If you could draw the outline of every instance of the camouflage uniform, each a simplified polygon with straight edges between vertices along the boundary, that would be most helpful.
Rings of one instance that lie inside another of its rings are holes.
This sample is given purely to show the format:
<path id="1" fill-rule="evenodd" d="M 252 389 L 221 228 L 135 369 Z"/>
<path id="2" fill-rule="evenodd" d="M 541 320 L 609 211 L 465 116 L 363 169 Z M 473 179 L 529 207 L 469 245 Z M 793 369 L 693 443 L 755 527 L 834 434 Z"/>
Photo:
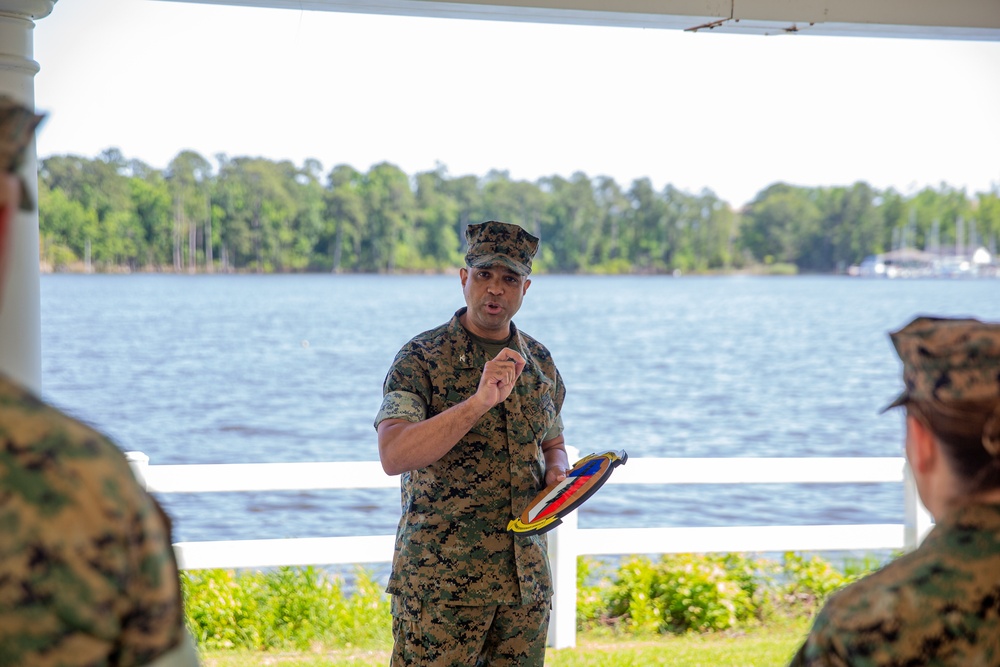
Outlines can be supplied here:
<path id="1" fill-rule="evenodd" d="M 503 343 L 475 338 L 459 321 L 468 309 L 463 308 L 446 324 L 415 337 L 400 350 L 385 380 L 383 402 L 374 426 L 389 418 L 417 422 L 440 414 L 476 394 L 484 366 L 506 346 L 517 350 L 526 363 L 509 396 L 490 410 L 438 461 L 401 475 L 402 509 L 388 591 L 392 596 L 394 646 L 391 664 L 443 667 L 481 665 L 539 666 L 543 664 L 552 588 L 544 535 L 516 535 L 505 529 L 511 519 L 518 516 L 544 485 L 545 463 L 540 444 L 562 434 L 560 412 L 565 395 L 562 380 L 547 349 L 509 323 L 510 338 Z M 539 240 L 515 225 L 492 221 L 468 226 L 466 266 L 480 268 L 502 266 L 521 276 L 529 275 Z"/>
<path id="2" fill-rule="evenodd" d="M 544 464 L 539 445 L 561 410 L 564 394 L 561 377 L 545 347 L 512 325 L 511 347 L 521 353 L 527 362 L 509 398 L 492 408 L 440 461 L 402 475 L 402 512 L 388 593 L 429 601 L 468 605 L 507 604 L 516 605 L 548 600 L 552 592 L 544 536 L 517 536 L 505 529 L 510 520 L 519 515 L 544 485 Z M 463 308 L 445 325 L 416 336 L 399 351 L 384 383 L 384 401 L 375 425 L 388 418 L 418 421 L 425 411 L 429 418 L 469 398 L 477 389 L 482 368 L 489 359 L 485 350 L 471 338 L 459 321 Z"/>
<path id="3" fill-rule="evenodd" d="M 162 665 L 197 665 L 197 658 L 184 627 L 177 567 L 171 546 L 169 522 L 153 498 L 138 484 L 122 452 L 101 435 L 42 402 L 36 397 L 0 374 L 0 666 L 39 667 Z"/>
<path id="4" fill-rule="evenodd" d="M 938 520 L 919 548 L 832 596 L 819 614 L 807 640 L 791 661 L 791 667 L 894 667 L 928 665 L 955 667 L 983 667 L 1000 665 L 1000 503 L 968 500 L 951 508 Z M 992 466 L 1000 463 L 1000 325 L 969 319 L 943 319 L 920 317 L 890 336 L 903 364 L 904 391 L 887 409 L 917 400 L 944 407 L 953 402 L 974 401 L 994 412 L 985 422 L 981 444 L 992 457 Z"/>
<path id="5" fill-rule="evenodd" d="M 790 664 L 794 667 L 890 667 L 916 665 L 944 665 L 958 667 L 984 667 L 1000 665 L 1000 505 L 967 505 L 949 514 L 936 524 L 919 548 L 834 595 L 819 614 L 810 635 Z"/>

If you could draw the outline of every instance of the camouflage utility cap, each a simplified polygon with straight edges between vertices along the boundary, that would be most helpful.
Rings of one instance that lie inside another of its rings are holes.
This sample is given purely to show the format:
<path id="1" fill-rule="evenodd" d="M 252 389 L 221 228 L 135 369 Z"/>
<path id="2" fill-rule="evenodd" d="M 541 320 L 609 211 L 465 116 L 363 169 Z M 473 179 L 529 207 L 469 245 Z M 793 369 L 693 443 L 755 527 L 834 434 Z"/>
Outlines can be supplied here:
<path id="1" fill-rule="evenodd" d="M 904 390 L 885 410 L 902 405 L 912 400 L 932 400 L 946 404 L 961 401 L 987 401 L 1000 398 L 1000 323 L 983 322 L 976 319 L 958 319 L 919 317 L 890 336 L 903 365 Z"/>
<path id="2" fill-rule="evenodd" d="M 17 175 L 24 163 L 26 149 L 33 137 L 35 129 L 44 117 L 16 102 L 10 96 L 0 95 L 0 171 Z M 19 175 L 21 198 L 20 209 L 27 211 L 33 210 L 34 206 L 24 178 Z"/>
<path id="3" fill-rule="evenodd" d="M 531 262 L 538 249 L 539 239 L 517 225 L 495 221 L 489 221 L 481 223 L 469 225 L 466 232 L 468 251 L 465 259 L 468 266 L 474 268 L 486 268 L 500 263 L 520 275 L 525 276 L 531 274 Z"/>

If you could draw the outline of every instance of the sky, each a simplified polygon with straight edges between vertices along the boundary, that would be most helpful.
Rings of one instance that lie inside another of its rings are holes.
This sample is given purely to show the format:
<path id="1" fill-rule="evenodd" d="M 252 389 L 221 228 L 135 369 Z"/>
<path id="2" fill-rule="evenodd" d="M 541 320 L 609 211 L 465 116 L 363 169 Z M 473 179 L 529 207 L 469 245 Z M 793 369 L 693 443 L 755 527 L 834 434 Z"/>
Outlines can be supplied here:
<path id="1" fill-rule="evenodd" d="M 411 175 L 442 167 L 451 178 L 506 170 L 512 179 L 533 181 L 548 176 L 609 176 L 626 189 L 638 177 L 696 194 L 706 187 L 738 208 L 775 181 L 810 187 L 848 185 L 858 181 L 908 194 L 944 183 L 972 194 L 1000 187 L 1000 42 L 831 37 L 738 35 L 672 30 L 515 23 L 218 6 L 156 0 L 58 0 L 51 15 L 36 22 L 33 54 L 41 69 L 35 80 L 36 107 L 50 114 L 36 139 L 39 158 L 70 154 L 93 158 L 110 147 L 161 170 L 182 150 L 194 150 L 214 163 L 216 154 L 321 163 L 325 172 L 342 163 L 363 171 L 387 161 Z"/>

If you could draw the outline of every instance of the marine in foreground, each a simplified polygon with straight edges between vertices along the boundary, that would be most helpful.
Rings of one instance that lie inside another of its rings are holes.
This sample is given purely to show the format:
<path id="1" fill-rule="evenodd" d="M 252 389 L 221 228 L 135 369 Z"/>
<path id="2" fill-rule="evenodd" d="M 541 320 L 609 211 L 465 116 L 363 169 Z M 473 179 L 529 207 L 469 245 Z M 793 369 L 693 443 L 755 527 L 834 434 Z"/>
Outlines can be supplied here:
<path id="1" fill-rule="evenodd" d="M 931 665 L 939 667 L 983 667 L 1000 665 L 1000 324 L 969 319 L 918 318 L 890 336 L 903 365 L 904 392 L 885 409 L 904 408 L 906 455 L 922 501 L 936 521 L 919 548 L 834 595 L 819 613 L 807 639 L 790 663 L 792 667 L 894 667 Z"/>
<path id="2" fill-rule="evenodd" d="M 153 498 L 138 484 L 122 452 L 99 433 L 50 406 L 0 371 L 0 667 L 191 667 L 198 664 L 197 655 L 183 622 L 181 591 L 171 543 L 169 519 Z M 4 261 L 15 210 L 27 204 L 25 183 L 15 175 L 41 116 L 7 98 L 0 96 L 0 295 L 4 285 Z"/>

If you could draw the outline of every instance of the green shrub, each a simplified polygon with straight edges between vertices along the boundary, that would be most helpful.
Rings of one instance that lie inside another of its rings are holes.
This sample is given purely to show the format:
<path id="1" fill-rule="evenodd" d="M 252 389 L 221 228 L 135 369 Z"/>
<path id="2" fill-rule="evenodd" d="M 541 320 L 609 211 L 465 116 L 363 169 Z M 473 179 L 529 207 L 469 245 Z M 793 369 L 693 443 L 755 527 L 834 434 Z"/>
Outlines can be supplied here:
<path id="1" fill-rule="evenodd" d="M 876 571 L 887 563 L 871 555 L 867 555 L 861 558 L 849 558 L 844 561 L 844 573 L 849 582 L 852 582 Z M 901 556 L 904 552 L 898 551 L 891 554 L 890 561 Z"/>
<path id="2" fill-rule="evenodd" d="M 784 582 L 779 591 L 785 605 L 797 613 L 811 613 L 820 607 L 832 593 L 878 569 L 881 565 L 876 558 L 869 557 L 859 560 L 846 560 L 843 572 L 837 570 L 827 560 L 815 555 L 808 559 L 799 554 L 788 552 L 784 554 L 782 575 Z"/>
<path id="3" fill-rule="evenodd" d="M 607 616 L 607 591 L 613 583 L 607 573 L 608 567 L 597 560 L 586 556 L 580 556 L 577 560 L 577 596 L 576 617 L 578 630 L 584 630 L 599 627 Z"/>
<path id="4" fill-rule="evenodd" d="M 266 621 L 262 630 L 265 646 L 290 647 L 301 650 L 307 648 L 314 642 L 322 638 L 330 626 L 333 616 L 333 608 L 341 604 L 342 594 L 338 583 L 329 581 L 312 567 L 300 568 L 283 567 L 264 579 L 263 593 L 268 597 L 261 604 L 268 614 L 261 619 Z"/>
<path id="5" fill-rule="evenodd" d="M 741 556 L 680 554 L 665 556 L 656 564 L 643 556 L 623 562 L 608 599 L 608 615 L 626 630 L 638 634 L 693 631 L 701 632 L 731 629 L 754 618 L 757 611 L 755 596 L 759 584 L 755 566 Z"/>
<path id="6" fill-rule="evenodd" d="M 256 648 L 263 645 L 260 629 L 259 589 L 262 583 L 262 575 L 238 575 L 233 571 L 217 569 L 181 572 L 181 581 L 184 594 L 186 616 L 189 628 L 200 646 L 211 649 L 224 648 Z"/>
<path id="7" fill-rule="evenodd" d="M 668 555 L 655 562 L 643 556 L 624 559 L 610 577 L 598 571 L 594 561 L 582 558 L 579 564 L 577 621 L 579 629 L 592 630 L 599 627 L 610 627 L 619 632 L 641 635 L 656 633 L 708 632 L 745 627 L 773 620 L 776 614 L 793 617 L 810 615 L 836 590 L 878 569 L 880 563 L 872 557 L 845 561 L 843 573 L 819 556 L 806 557 L 789 551 L 780 563 L 762 558 L 751 558 L 742 554 Z"/>
<path id="8" fill-rule="evenodd" d="M 392 632 L 388 598 L 367 572 L 358 569 L 353 595 L 345 595 L 342 582 L 314 568 L 283 567 L 269 572 L 238 572 L 217 569 L 183 572 L 181 576 L 187 623 L 199 645 L 208 649 L 288 649 L 305 650 L 318 646 L 366 646 L 384 643 Z"/>
<path id="9" fill-rule="evenodd" d="M 359 569 L 356 573 L 353 593 L 350 597 L 341 596 L 340 605 L 334 608 L 332 627 L 337 630 L 336 644 L 343 646 L 376 646 L 391 642 L 391 617 L 389 600 L 382 587 L 367 571 Z"/>
<path id="10" fill-rule="evenodd" d="M 603 262 L 588 267 L 588 272 L 596 274 L 611 275 L 623 275 L 633 273 L 633 267 L 629 259 L 619 258 L 607 260 Z"/>
<path id="11" fill-rule="evenodd" d="M 786 576 L 784 591 L 787 603 L 809 606 L 819 606 L 832 593 L 846 584 L 845 576 L 838 571 L 827 561 L 817 556 L 808 559 L 796 553 L 789 552 L 784 555 L 784 572 Z"/>
<path id="12" fill-rule="evenodd" d="M 874 558 L 846 562 L 842 573 L 817 555 L 810 558 L 786 552 L 782 563 L 735 554 L 667 555 L 656 562 L 646 557 L 625 558 L 616 567 L 586 556 L 578 558 L 577 585 L 577 625 L 580 630 L 600 629 L 637 635 L 718 631 L 756 625 L 780 611 L 793 618 L 812 613 L 832 592 L 880 567 Z M 388 598 L 370 573 L 358 567 L 350 586 L 318 569 L 285 567 L 266 572 L 219 570 L 186 571 L 181 574 L 187 623 L 201 648 L 209 650 L 315 650 L 345 648 L 376 648 L 391 645 L 391 618 Z"/>
<path id="13" fill-rule="evenodd" d="M 761 272 L 763 275 L 776 276 L 793 276 L 798 274 L 798 267 L 792 263 L 774 262 L 776 263 L 770 263 L 763 267 Z"/>
<path id="14" fill-rule="evenodd" d="M 774 579 L 777 569 L 776 564 L 769 560 L 757 558 L 751 558 L 743 554 L 735 553 L 729 553 L 721 556 L 723 565 L 726 569 L 730 578 L 735 581 L 752 602 L 753 613 L 746 620 L 764 620 L 770 617 L 774 611 L 773 599 Z"/>

